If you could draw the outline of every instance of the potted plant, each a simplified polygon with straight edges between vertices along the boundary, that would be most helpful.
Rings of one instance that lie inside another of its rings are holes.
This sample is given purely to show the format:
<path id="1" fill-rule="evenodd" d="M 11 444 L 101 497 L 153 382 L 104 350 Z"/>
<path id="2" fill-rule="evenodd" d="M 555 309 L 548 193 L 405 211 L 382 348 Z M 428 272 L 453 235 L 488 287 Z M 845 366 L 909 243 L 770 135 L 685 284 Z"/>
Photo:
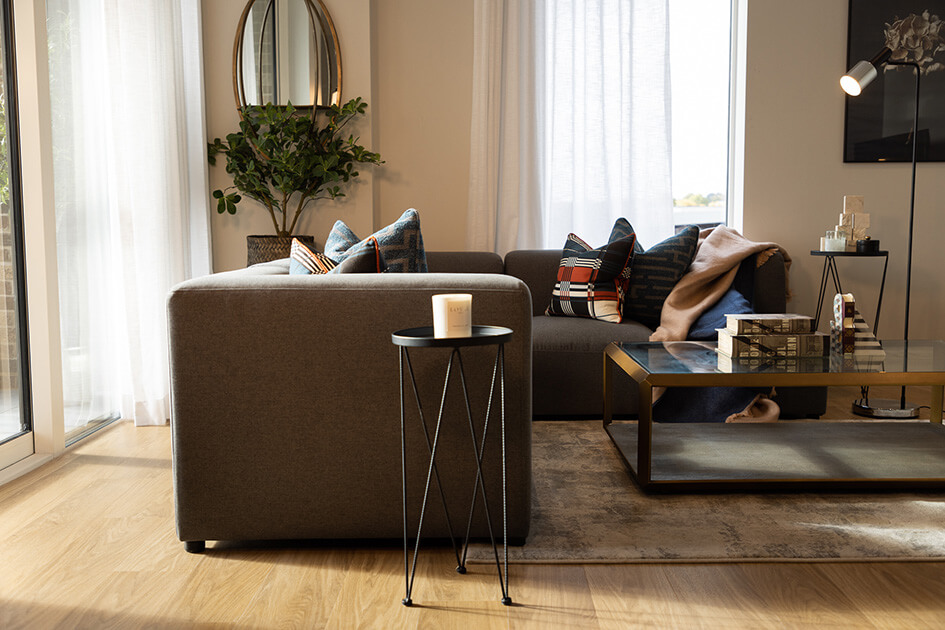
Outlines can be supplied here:
<path id="1" fill-rule="evenodd" d="M 288 256 L 295 229 L 303 212 L 319 199 L 332 199 L 343 196 L 342 185 L 360 174 L 355 168 L 358 163 L 381 164 L 380 154 L 366 150 L 353 135 L 343 136 L 340 131 L 351 121 L 364 114 L 368 104 L 356 97 L 343 105 L 317 110 L 312 114 L 297 110 L 290 104 L 284 107 L 271 104 L 241 108 L 240 130 L 207 144 L 210 165 L 215 165 L 217 155 L 226 155 L 226 172 L 233 177 L 233 186 L 213 191 L 219 213 L 235 214 L 242 199 L 247 197 L 264 205 L 272 220 L 275 235 L 247 237 L 249 265 Z M 313 243 L 313 237 L 297 237 Z"/>

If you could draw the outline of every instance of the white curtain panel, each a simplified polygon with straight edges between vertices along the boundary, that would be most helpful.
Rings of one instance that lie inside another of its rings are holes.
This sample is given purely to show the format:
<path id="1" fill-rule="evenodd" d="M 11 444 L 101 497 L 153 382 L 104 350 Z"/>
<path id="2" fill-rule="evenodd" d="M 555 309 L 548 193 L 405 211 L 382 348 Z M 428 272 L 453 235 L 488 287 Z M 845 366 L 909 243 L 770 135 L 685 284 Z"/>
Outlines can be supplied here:
<path id="1" fill-rule="evenodd" d="M 502 255 L 511 250 L 539 247 L 542 230 L 542 218 L 538 169 L 538 121 L 536 70 L 538 62 L 537 0 L 477 0 L 474 4 L 474 46 L 470 181 L 467 229 L 467 246 L 473 250 L 495 251 Z"/>
<path id="2" fill-rule="evenodd" d="M 58 263 L 66 420 L 78 424 L 118 413 L 139 425 L 162 424 L 170 417 L 165 299 L 169 288 L 182 280 L 210 272 L 209 219 L 199 0 L 47 0 L 55 171 Z"/>
<path id="3" fill-rule="evenodd" d="M 669 32 L 668 0 L 487 0 L 476 3 L 473 118 L 468 243 L 472 248 L 491 248 L 501 253 L 520 247 L 560 248 L 571 231 L 596 247 L 605 243 L 615 219 L 622 216 L 629 219 L 646 247 L 672 234 Z"/>

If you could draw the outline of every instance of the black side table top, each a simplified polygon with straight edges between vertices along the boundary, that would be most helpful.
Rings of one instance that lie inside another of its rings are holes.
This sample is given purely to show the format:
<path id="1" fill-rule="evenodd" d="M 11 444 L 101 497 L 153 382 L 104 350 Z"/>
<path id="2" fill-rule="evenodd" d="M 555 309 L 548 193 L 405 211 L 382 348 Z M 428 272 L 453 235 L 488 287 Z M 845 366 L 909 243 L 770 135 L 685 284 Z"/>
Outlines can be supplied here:
<path id="1" fill-rule="evenodd" d="M 399 346 L 414 347 L 460 347 L 486 345 L 504 343 L 510 339 L 513 333 L 512 329 L 505 327 L 472 325 L 472 336 L 466 337 L 435 338 L 433 326 L 418 327 L 400 330 L 392 333 L 392 343 Z"/>
<path id="2" fill-rule="evenodd" d="M 888 256 L 888 250 L 880 250 L 875 252 L 863 253 L 852 251 L 838 251 L 816 250 L 811 250 L 809 255 L 818 256 L 826 256 L 830 257 L 837 256 L 867 257 Z"/>

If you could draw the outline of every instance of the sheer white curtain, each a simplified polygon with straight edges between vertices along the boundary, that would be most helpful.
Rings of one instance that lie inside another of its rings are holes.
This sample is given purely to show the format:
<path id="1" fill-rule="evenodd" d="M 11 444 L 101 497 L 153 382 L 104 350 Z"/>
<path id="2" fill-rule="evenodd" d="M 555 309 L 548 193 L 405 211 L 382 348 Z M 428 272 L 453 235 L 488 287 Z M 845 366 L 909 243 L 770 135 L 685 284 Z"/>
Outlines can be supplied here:
<path id="1" fill-rule="evenodd" d="M 490 246 L 501 253 L 517 247 L 561 247 L 568 232 L 575 232 L 594 246 L 604 244 L 616 217 L 628 217 L 643 244 L 648 246 L 672 234 L 669 36 L 668 0 L 485 0 L 477 3 L 468 244 L 472 247 Z M 531 188 L 533 170 L 538 188 Z"/>
<path id="2" fill-rule="evenodd" d="M 537 118 L 538 33 L 537 29 L 541 0 L 477 0 L 474 4 L 474 47 L 470 182 L 467 229 L 467 245 L 473 250 L 495 251 L 503 255 L 510 250 L 540 247 L 542 217 L 538 165 L 540 124 Z"/>
<path id="3" fill-rule="evenodd" d="M 209 229 L 199 0 L 47 0 L 56 197 L 58 265 L 67 428 L 117 414 L 141 424 L 164 424 L 169 415 L 169 395 L 165 299 L 169 288 L 181 280 L 210 272 Z"/>

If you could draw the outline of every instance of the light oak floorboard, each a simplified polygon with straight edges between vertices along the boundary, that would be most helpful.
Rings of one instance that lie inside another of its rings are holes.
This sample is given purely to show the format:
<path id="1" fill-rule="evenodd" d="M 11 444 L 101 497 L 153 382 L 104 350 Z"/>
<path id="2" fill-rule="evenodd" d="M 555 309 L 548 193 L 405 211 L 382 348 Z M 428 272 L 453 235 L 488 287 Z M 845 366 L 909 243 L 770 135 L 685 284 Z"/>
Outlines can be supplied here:
<path id="1" fill-rule="evenodd" d="M 945 626 L 945 598 L 941 597 L 945 563 L 848 563 L 581 565 L 513 565 L 510 570 L 511 607 L 503 606 L 495 566 L 470 564 L 467 575 L 457 575 L 451 548 L 422 546 L 413 593 L 414 607 L 404 607 L 403 555 L 400 544 L 279 543 L 248 545 L 215 542 L 203 555 L 187 554 L 174 531 L 169 427 L 137 428 L 124 421 L 96 434 L 46 466 L 0 488 L 0 628 L 542 628 L 628 628 L 641 627 L 732 628 L 932 628 Z M 858 394 L 857 388 L 832 389 L 827 417 L 850 417 L 849 404 Z M 909 399 L 925 405 L 927 393 L 916 387 Z"/>

